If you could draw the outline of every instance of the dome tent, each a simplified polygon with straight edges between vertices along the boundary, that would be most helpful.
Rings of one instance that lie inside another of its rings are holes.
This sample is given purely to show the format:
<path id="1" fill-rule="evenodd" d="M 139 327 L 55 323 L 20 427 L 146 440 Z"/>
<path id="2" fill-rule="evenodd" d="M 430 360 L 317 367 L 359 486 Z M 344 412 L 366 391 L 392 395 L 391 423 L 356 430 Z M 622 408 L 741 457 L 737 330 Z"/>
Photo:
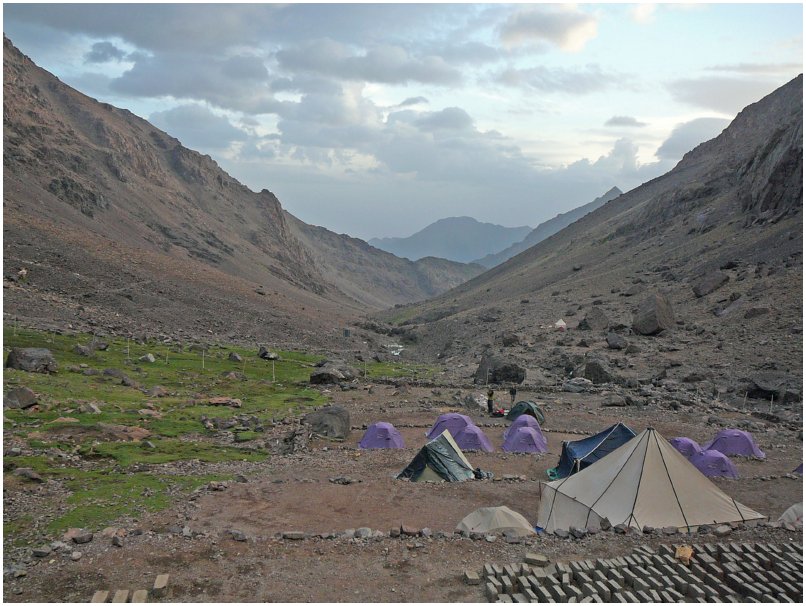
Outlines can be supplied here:
<path id="1" fill-rule="evenodd" d="M 688 458 L 695 454 L 702 452 L 702 448 L 695 440 L 685 437 L 676 437 L 669 440 L 670 443 L 684 456 Z"/>
<path id="2" fill-rule="evenodd" d="M 738 479 L 739 475 L 737 470 L 733 464 L 727 456 L 720 452 L 715 450 L 704 450 L 689 457 L 690 462 L 707 477 L 725 477 L 733 479 Z"/>
<path id="3" fill-rule="evenodd" d="M 465 427 L 454 436 L 454 439 L 459 448 L 466 451 L 479 450 L 492 453 L 494 449 L 488 438 L 480 428 L 474 425 L 470 425 Z"/>
<path id="4" fill-rule="evenodd" d="M 699 525 L 735 522 L 754 522 L 766 519 L 761 514 L 737 502 L 718 488 L 703 475 L 682 455 L 651 427 L 618 448 L 600 462 L 564 479 L 541 484 L 541 494 L 537 524 L 548 532 L 573 526 L 581 528 L 598 525 L 606 517 L 613 525 L 624 524 L 640 529 L 645 526 L 658 527 L 672 527 L 693 532 Z"/>
<path id="5" fill-rule="evenodd" d="M 440 435 L 426 444 L 417 454 L 407 467 L 396 476 L 397 479 L 408 479 L 412 481 L 443 481 L 454 482 L 468 480 L 474 478 L 473 468 L 451 436 L 449 430 L 444 430 Z"/>
<path id="6" fill-rule="evenodd" d="M 703 446 L 703 450 L 717 450 L 728 456 L 738 455 L 739 456 L 754 457 L 762 459 L 766 458 L 765 453 L 759 449 L 750 433 L 737 429 L 730 428 L 720 431 L 712 441 L 708 445 Z"/>
<path id="7" fill-rule="evenodd" d="M 498 507 L 482 507 L 463 518 L 456 527 L 456 531 L 462 531 L 482 533 L 501 533 L 511 536 L 523 537 L 536 534 L 532 526 L 524 516 L 504 506 Z"/>
<path id="8" fill-rule="evenodd" d="M 521 415 L 516 418 L 504 432 L 503 437 L 505 442 L 510 434 L 523 427 L 530 427 L 540 431 L 540 426 L 536 419 L 529 415 Z"/>
<path id="9" fill-rule="evenodd" d="M 506 415 L 507 420 L 513 421 L 522 415 L 529 415 L 535 418 L 539 423 L 543 423 L 545 420 L 544 414 L 534 401 L 518 401 Z"/>
<path id="10" fill-rule="evenodd" d="M 593 464 L 634 437 L 636 433 L 620 422 L 611 426 L 599 433 L 584 439 L 573 441 L 563 442 L 561 455 L 558 464 L 555 468 L 547 470 L 547 475 L 553 480 L 567 477 Z"/>
<path id="11" fill-rule="evenodd" d="M 405 448 L 404 440 L 399 432 L 391 423 L 383 422 L 378 422 L 369 426 L 366 431 L 359 444 L 359 448 L 364 449 L 371 449 L 394 448 L 398 449 Z"/>
<path id="12" fill-rule="evenodd" d="M 532 427 L 520 427 L 514 432 L 510 433 L 504 443 L 502 448 L 505 452 L 520 453 L 538 453 L 547 452 L 547 444 L 540 430 Z"/>
<path id="13" fill-rule="evenodd" d="M 782 514 L 778 520 L 780 522 L 796 525 L 803 525 L 803 503 L 801 502 L 792 505 Z"/>
<path id="14" fill-rule="evenodd" d="M 447 413 L 439 416 L 435 423 L 425 436 L 429 439 L 433 439 L 441 434 L 444 430 L 448 430 L 451 435 L 455 437 L 457 433 L 466 427 L 474 424 L 471 418 L 465 415 L 458 413 Z"/>

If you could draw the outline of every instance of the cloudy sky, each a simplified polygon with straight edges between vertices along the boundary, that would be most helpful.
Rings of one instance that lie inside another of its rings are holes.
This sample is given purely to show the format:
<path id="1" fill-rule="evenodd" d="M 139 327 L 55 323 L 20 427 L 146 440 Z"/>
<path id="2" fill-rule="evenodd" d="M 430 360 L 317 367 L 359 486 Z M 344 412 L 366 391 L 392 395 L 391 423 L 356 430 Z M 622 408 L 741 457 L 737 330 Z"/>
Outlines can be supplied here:
<path id="1" fill-rule="evenodd" d="M 227 171 L 254 190 L 271 189 L 286 208 L 305 221 L 363 238 L 407 235 L 442 217 L 466 215 L 507 226 L 532 225 L 594 199 L 614 185 L 626 191 L 671 169 L 688 150 L 719 133 L 739 111 L 802 72 L 802 4 L 582 4 L 240 4 L 56 4 L 4 4 L 3 28 L 14 44 L 44 68 L 91 97 L 132 110 L 193 148 L 213 157 Z"/>

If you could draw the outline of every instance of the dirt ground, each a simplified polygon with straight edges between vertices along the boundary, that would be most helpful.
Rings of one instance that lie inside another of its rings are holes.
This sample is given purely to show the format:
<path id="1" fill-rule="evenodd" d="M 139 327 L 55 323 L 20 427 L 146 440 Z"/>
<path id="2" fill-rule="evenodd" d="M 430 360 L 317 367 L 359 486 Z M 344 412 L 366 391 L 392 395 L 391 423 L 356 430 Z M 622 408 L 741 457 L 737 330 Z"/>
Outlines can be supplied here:
<path id="1" fill-rule="evenodd" d="M 464 569 L 480 569 L 485 562 L 504 563 L 520 561 L 526 551 L 542 552 L 559 561 L 624 553 L 641 543 L 676 542 L 673 538 L 658 536 L 626 536 L 604 533 L 575 541 L 542 535 L 523 544 L 508 544 L 500 537 L 494 542 L 447 536 L 464 516 L 481 506 L 506 505 L 534 521 L 537 515 L 540 481 L 546 479 L 545 470 L 556 464 L 563 440 L 580 438 L 575 432 L 593 433 L 621 419 L 637 432 L 652 424 L 666 437 L 685 435 L 704 442 L 720 428 L 705 425 L 701 411 L 656 411 L 634 408 L 601 408 L 596 396 L 561 393 L 539 394 L 521 393 L 520 398 L 540 400 L 546 409 L 545 433 L 550 451 L 542 456 L 470 452 L 466 454 L 473 465 L 494 473 L 495 479 L 451 484 L 410 483 L 393 479 L 426 441 L 425 433 L 438 414 L 450 408 L 432 405 L 433 390 L 419 387 L 398 394 L 393 386 L 376 385 L 371 395 L 366 388 L 332 393 L 333 399 L 350 410 L 354 427 L 385 419 L 399 427 L 407 446 L 403 450 L 361 451 L 356 447 L 364 432 L 355 429 L 345 443 L 314 440 L 308 451 L 241 468 L 249 482 L 233 482 L 224 491 L 202 491 L 199 497 L 136 521 L 143 534 L 127 536 L 124 548 L 112 547 L 108 538 L 98 536 L 89 544 L 69 548 L 84 554 L 75 562 L 57 552 L 29 566 L 26 577 L 4 580 L 4 601 L 86 601 L 96 589 L 150 589 L 157 574 L 170 573 L 171 594 L 162 601 L 217 601 L 410 602 L 483 601 L 482 589 L 461 583 Z M 768 458 L 764 461 L 735 459 L 741 478 L 735 481 L 717 480 L 719 487 L 737 500 L 775 520 L 790 504 L 802 500 L 802 478 L 782 477 L 802 462 L 802 444 L 798 432 L 772 428 L 753 434 Z M 387 538 L 376 540 L 314 537 L 299 541 L 281 540 L 278 533 L 300 530 L 314 536 L 362 527 L 383 531 Z M 781 529 L 759 528 L 734 531 L 725 541 L 799 541 L 802 535 Z M 507 422 L 489 418 L 480 410 L 470 414 L 498 448 Z M 388 538 L 388 531 L 401 525 L 434 530 L 435 537 Z M 711 534 L 686 538 L 691 543 L 719 541 Z M 344 475 L 360 482 L 343 485 L 328 480 Z M 229 530 L 239 530 L 248 536 L 245 542 L 232 540 Z M 187 538 L 168 529 L 176 525 L 189 528 Z M 744 418 L 740 413 L 723 413 L 726 423 Z M 438 395 L 444 400 L 456 391 L 447 389 Z"/>

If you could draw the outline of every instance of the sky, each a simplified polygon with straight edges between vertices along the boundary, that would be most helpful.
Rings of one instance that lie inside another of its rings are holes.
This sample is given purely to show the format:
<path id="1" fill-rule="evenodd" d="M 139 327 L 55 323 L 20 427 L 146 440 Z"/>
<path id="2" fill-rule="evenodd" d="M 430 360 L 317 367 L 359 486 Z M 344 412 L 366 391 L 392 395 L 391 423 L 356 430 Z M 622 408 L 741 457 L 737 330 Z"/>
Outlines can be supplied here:
<path id="1" fill-rule="evenodd" d="M 616 186 L 625 192 L 670 170 L 690 148 L 719 134 L 740 111 L 803 72 L 803 4 L 102 4 L 3 4 L 3 31 L 35 63 L 92 98 L 131 110 L 192 148 L 210 156 L 226 171 L 253 190 L 272 190 L 286 209 L 307 222 L 361 238 L 407 236 L 441 218 L 460 215 L 507 226 L 532 226 L 590 201 Z"/>

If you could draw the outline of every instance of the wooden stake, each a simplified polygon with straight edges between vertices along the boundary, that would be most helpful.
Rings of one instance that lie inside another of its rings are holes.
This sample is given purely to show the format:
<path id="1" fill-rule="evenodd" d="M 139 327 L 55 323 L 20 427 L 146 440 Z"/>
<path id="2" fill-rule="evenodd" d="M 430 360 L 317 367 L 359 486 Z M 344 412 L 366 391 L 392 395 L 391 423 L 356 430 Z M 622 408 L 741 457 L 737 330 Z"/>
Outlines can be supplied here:
<path id="1" fill-rule="evenodd" d="M 202 349 L 202 368 L 205 369 L 205 351 L 206 350 Z"/>
<path id="2" fill-rule="evenodd" d="M 276 381 L 275 370 L 275 362 L 276 361 L 272 360 L 272 381 L 274 382 Z"/>
<path id="3" fill-rule="evenodd" d="M 127 360 L 130 360 L 130 349 L 129 342 L 130 338 L 131 337 L 127 336 Z"/>
<path id="4" fill-rule="evenodd" d="M 746 390 L 743 401 L 743 408 L 742 406 L 743 413 L 746 409 L 746 402 L 748 393 Z"/>
<path id="5" fill-rule="evenodd" d="M 774 394 L 772 394 L 771 397 L 770 405 L 769 409 L 769 413 L 772 413 L 773 404 L 774 398 Z"/>

